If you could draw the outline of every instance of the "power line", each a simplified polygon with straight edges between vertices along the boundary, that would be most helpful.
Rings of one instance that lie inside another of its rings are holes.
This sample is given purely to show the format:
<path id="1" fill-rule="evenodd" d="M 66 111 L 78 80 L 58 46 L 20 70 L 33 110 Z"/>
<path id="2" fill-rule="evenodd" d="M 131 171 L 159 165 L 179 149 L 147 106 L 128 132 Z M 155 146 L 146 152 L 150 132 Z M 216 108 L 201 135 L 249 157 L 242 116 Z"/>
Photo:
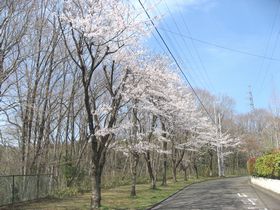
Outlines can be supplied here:
<path id="1" fill-rule="evenodd" d="M 151 33 L 153 37 L 157 43 L 159 47 L 160 47 L 164 54 L 164 55 L 168 56 L 168 52 L 167 52 L 165 47 L 161 45 L 164 44 L 159 40 L 158 39 L 154 33 L 153 30 Z M 183 66 L 185 62 L 184 61 L 180 56 L 180 54 L 176 49 L 175 47 L 174 52 L 175 50 L 175 55 L 177 55 L 179 59 L 178 59 Z M 188 71 L 189 77 L 196 86 L 198 86 L 195 80 L 190 71 Z M 170 38 L 168 34 L 165 34 L 165 39 L 167 39 L 169 44 L 170 42 L 171 44 L 172 45 L 173 45 L 173 41 L 171 40 L 174 40 Z M 155 8 L 157 11 L 159 16 L 164 16 L 161 13 L 161 12 L 156 6 Z M 180 48 L 180 44 L 178 44 L 177 40 L 176 42 L 176 38 L 175 41 L 176 45 Z M 137 8 L 131 3 L 133 2 L 129 1 L 134 9 Z M 203 88 L 208 89 L 206 88 L 205 88 L 202 84 Z M 189 61 L 190 63 L 190 60 Z"/>
<path id="2" fill-rule="evenodd" d="M 265 56 L 266 55 L 269 47 L 270 42 L 273 32 L 274 27 L 277 19 L 278 17 L 280 6 L 280 1 L 279 1 L 277 6 L 277 10 L 275 15 L 274 18 L 272 26 L 270 33 L 270 35 L 267 44 L 265 52 Z M 265 70 L 263 78 L 261 83 L 260 84 L 259 91 L 261 92 L 263 88 L 263 86 L 269 71 L 270 71 L 270 68 L 271 62 L 268 62 L 267 67 Z M 275 44 L 274 45 L 271 52 L 271 57 L 273 57 L 276 49 L 279 38 L 280 32 L 280 30 L 279 30 L 276 36 Z M 262 64 L 257 75 L 260 75 L 260 73 L 264 66 L 264 58 L 262 61 Z"/>
<path id="3" fill-rule="evenodd" d="M 159 41 L 153 31 L 152 33 L 151 31 L 152 35 L 156 41 L 159 46 L 167 57 L 167 53 L 166 53 L 164 48 L 161 44 L 160 41 Z"/>
<path id="4" fill-rule="evenodd" d="M 167 50 L 173 59 L 175 63 L 181 72 L 185 79 L 189 85 L 191 89 L 197 98 L 199 102 L 207 114 L 214 124 L 215 124 L 215 121 L 210 114 L 204 105 L 202 101 L 198 95 L 195 90 L 192 86 L 190 82 L 182 69 L 177 60 L 171 51 L 161 34 L 151 18 L 148 12 L 142 3 L 141 0 L 138 0 L 138 1 L 145 12 L 151 23 L 155 29 L 160 38 L 165 46 Z"/>
<path id="5" fill-rule="evenodd" d="M 269 62 L 266 71 L 265 69 L 265 73 L 261 83 L 260 90 L 261 92 L 263 88 L 263 86 L 264 84 L 269 71 L 270 70 L 271 62 Z M 280 36 L 280 31 L 279 31 L 276 38 L 275 44 L 272 50 L 272 57 L 274 54 L 276 49 Z"/>
<path id="6" fill-rule="evenodd" d="M 269 60 L 280 62 L 280 59 L 266 56 L 252 53 L 245 51 L 244 51 L 237 49 L 231 48 L 207 41 L 195 38 L 191 36 L 186 35 L 181 33 L 176 32 L 160 27 L 159 28 L 160 30 L 168 32 L 176 35 L 181 36 L 194 41 L 202 43 L 208 45 L 212 46 L 226 50 L 238 53 L 243 54 L 250 56 L 256 57 Z"/>
<path id="7" fill-rule="evenodd" d="M 183 44 L 187 47 L 185 48 L 189 53 L 190 55 L 193 60 L 196 67 L 193 70 L 197 69 L 197 71 L 193 71 L 197 76 L 197 77 L 201 83 L 203 87 L 203 82 L 208 87 L 204 89 L 212 89 L 209 84 L 207 80 L 204 76 L 204 75 L 200 70 L 200 66 L 197 64 L 200 62 L 196 62 L 195 56 L 194 55 L 189 47 L 188 42 L 187 44 L 186 39 L 182 38 L 183 42 Z M 169 13 L 176 28 L 179 33 L 181 33 L 181 30 L 174 17 L 166 1 L 167 0 L 163 0 L 164 3 L 167 9 L 168 13 Z M 180 48 L 183 46 L 180 44 L 178 44 L 178 47 Z M 191 65 L 191 59 L 187 62 Z M 197 60 L 201 62 L 200 58 Z M 185 51 L 183 50 L 185 49 L 181 50 L 179 51 Z M 191 78 L 191 75 L 188 76 Z M 175 41 L 176 39 L 175 37 L 175 39 L 173 38 Z M 201 65 L 202 67 L 202 64 Z M 200 73 L 202 74 L 199 74 Z"/>
<path id="8" fill-rule="evenodd" d="M 208 79 L 210 86 L 211 86 L 213 91 L 216 92 L 215 88 L 212 82 L 211 81 L 206 69 L 206 68 L 201 57 L 197 48 L 193 40 L 191 40 L 191 43 L 198 58 L 198 60 L 201 65 L 202 69 L 205 74 L 206 78 L 207 81 Z M 191 32 L 187 24 L 187 21 L 186 21 L 184 16 L 181 11 L 180 9 L 179 12 L 179 13 L 181 17 L 181 19 L 183 22 L 183 24 L 189 35 L 192 36 Z M 176 3 L 176 4 L 178 7 L 180 6 Z M 184 38 L 183 40 L 185 40 Z"/>
<path id="9" fill-rule="evenodd" d="M 278 16 L 280 5 L 280 0 L 278 3 L 276 12 L 274 17 L 273 22 L 271 26 L 271 27 L 268 39 L 267 40 L 265 49 L 264 54 L 266 56 L 267 56 L 269 47 L 270 45 L 270 43 L 272 36 L 275 26 L 276 21 Z M 257 75 L 261 75 L 260 74 L 262 70 L 264 65 L 265 59 L 262 59 L 262 62 L 257 74 Z M 255 81 L 258 82 L 258 79 Z"/>
<path id="10" fill-rule="evenodd" d="M 203 83 L 202 77 L 198 76 L 194 70 L 195 69 L 192 64 L 192 60 L 186 57 L 181 57 L 181 53 L 180 52 L 184 51 L 183 47 L 180 41 L 177 40 L 174 36 L 171 38 L 168 33 L 164 33 L 166 34 L 161 34 L 169 45 L 173 52 L 174 56 L 176 56 L 178 63 L 184 68 L 188 75 L 189 79 L 192 83 L 193 85 L 197 86 L 201 86 L 205 89 L 211 89 L 211 88 L 204 86 L 204 81 Z M 172 18 L 173 22 L 176 26 L 178 28 L 177 24 L 172 14 L 169 9 L 167 4 L 166 3 L 166 7 L 169 13 Z M 186 41 L 184 38 L 183 41 L 186 46 L 186 48 L 184 49 L 187 49 L 194 61 L 194 59 L 192 53 L 186 43 Z M 163 16 L 161 13 L 160 9 L 157 7 L 154 8 L 159 12 L 159 16 Z M 202 85 L 197 85 L 196 81 L 201 84 Z M 169 26 L 166 22 L 166 25 L 169 29 Z M 194 80 L 196 74 L 197 81 L 195 78 Z M 194 71 L 191 71 L 189 69 L 190 67 L 190 69 Z M 179 51 L 177 50 L 178 48 L 179 50 Z M 206 85 L 208 84 L 206 83 L 205 83 Z M 189 66 L 189 68 L 188 67 L 186 66 Z"/>

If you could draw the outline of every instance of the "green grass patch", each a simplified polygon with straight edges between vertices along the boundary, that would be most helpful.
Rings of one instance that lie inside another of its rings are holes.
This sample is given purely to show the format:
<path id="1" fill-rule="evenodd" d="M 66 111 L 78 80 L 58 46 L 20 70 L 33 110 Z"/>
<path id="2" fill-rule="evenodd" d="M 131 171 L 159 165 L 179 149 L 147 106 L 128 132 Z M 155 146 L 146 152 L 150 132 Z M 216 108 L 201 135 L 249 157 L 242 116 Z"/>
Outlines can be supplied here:
<path id="1" fill-rule="evenodd" d="M 160 186 L 160 181 L 156 190 L 152 190 L 149 184 L 138 184 L 136 189 L 137 195 L 136 197 L 130 197 L 130 185 L 116 187 L 111 189 L 104 189 L 102 192 L 102 210 L 115 209 L 121 210 L 122 209 L 145 209 L 157 203 L 171 195 L 189 184 L 206 180 L 210 179 L 212 178 L 201 178 L 199 179 L 192 179 L 185 181 L 182 179 L 178 179 L 178 182 L 174 183 L 172 180 L 168 180 L 167 186 Z M 31 203 L 23 205 L 19 205 L 14 209 L 29 210 L 41 209 L 48 210 L 63 210 L 67 209 L 71 210 L 78 209 L 80 210 L 85 209 L 89 209 L 90 205 L 90 193 L 85 193 L 85 194 L 67 198 L 61 199 L 46 199 Z"/>

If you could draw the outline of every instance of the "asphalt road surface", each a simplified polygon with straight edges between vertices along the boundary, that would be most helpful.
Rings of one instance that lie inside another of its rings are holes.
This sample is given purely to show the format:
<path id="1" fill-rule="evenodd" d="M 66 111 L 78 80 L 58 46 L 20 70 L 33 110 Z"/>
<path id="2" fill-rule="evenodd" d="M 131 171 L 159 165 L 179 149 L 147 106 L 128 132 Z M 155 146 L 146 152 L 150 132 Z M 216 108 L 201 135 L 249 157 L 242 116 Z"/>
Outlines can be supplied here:
<path id="1" fill-rule="evenodd" d="M 252 186 L 249 181 L 249 177 L 239 177 L 237 178 L 228 178 L 217 180 L 213 180 L 195 184 L 189 186 L 152 209 L 154 210 L 158 209 L 159 210 L 175 209 L 180 210 L 188 209 L 195 210 L 241 210 L 245 209 L 266 210 L 280 210 L 280 196 L 260 189 Z"/>

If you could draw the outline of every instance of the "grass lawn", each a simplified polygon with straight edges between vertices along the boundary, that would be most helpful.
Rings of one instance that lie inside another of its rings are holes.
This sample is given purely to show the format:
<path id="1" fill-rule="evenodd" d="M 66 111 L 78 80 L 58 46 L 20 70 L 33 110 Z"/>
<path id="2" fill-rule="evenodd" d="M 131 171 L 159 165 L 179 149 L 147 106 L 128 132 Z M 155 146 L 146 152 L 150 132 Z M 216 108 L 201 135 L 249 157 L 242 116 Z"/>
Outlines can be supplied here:
<path id="1" fill-rule="evenodd" d="M 164 199 L 175 192 L 192 183 L 203 181 L 210 178 L 202 178 L 198 179 L 192 179 L 185 181 L 182 179 L 178 179 L 178 182 L 174 183 L 170 179 L 167 186 L 160 186 L 160 182 L 158 188 L 155 190 L 150 189 L 150 184 L 141 184 L 137 185 L 137 196 L 133 198 L 129 196 L 130 194 L 130 186 L 121 186 L 114 188 L 110 189 L 106 189 L 102 191 L 102 210 L 111 209 L 145 209 L 158 202 Z M 64 199 L 49 199 L 41 200 L 37 202 L 33 202 L 26 204 L 17 205 L 14 209 L 27 210 L 38 210 L 42 209 L 47 210 L 63 210 L 67 209 L 71 210 L 78 209 L 89 209 L 90 199 L 90 193 L 84 193 L 86 194 L 76 196 Z"/>

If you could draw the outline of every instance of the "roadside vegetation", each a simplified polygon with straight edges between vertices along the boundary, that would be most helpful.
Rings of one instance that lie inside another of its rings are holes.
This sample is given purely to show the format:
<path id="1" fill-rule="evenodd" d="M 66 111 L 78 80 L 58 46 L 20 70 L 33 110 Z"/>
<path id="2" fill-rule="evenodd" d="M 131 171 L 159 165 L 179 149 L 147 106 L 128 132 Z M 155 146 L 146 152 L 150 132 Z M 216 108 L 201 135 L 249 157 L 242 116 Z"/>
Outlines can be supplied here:
<path id="1" fill-rule="evenodd" d="M 275 151 L 268 152 L 256 158 L 250 158 L 247 163 L 248 173 L 251 175 L 261 177 L 271 178 L 276 179 L 280 179 L 280 151 L 278 150 L 273 150 Z"/>
<path id="2" fill-rule="evenodd" d="M 151 189 L 149 184 L 137 184 L 137 196 L 133 197 L 130 196 L 130 186 L 126 185 L 102 190 L 102 204 L 101 209 L 105 210 L 108 209 L 146 209 L 159 202 L 190 184 L 204 181 L 213 179 L 217 179 L 214 177 L 211 178 L 201 177 L 198 179 L 194 177 L 186 181 L 181 176 L 175 184 L 172 179 L 168 179 L 166 186 L 159 186 L 155 189 Z M 89 201 L 90 203 L 90 193 L 78 193 L 74 196 L 69 194 L 64 194 L 63 198 L 54 198 L 56 197 L 41 200 L 37 202 L 32 202 L 15 206 L 15 209 L 29 210 L 34 209 L 52 209 L 56 210 L 73 209 L 77 209 L 86 210 L 90 208 Z"/>

